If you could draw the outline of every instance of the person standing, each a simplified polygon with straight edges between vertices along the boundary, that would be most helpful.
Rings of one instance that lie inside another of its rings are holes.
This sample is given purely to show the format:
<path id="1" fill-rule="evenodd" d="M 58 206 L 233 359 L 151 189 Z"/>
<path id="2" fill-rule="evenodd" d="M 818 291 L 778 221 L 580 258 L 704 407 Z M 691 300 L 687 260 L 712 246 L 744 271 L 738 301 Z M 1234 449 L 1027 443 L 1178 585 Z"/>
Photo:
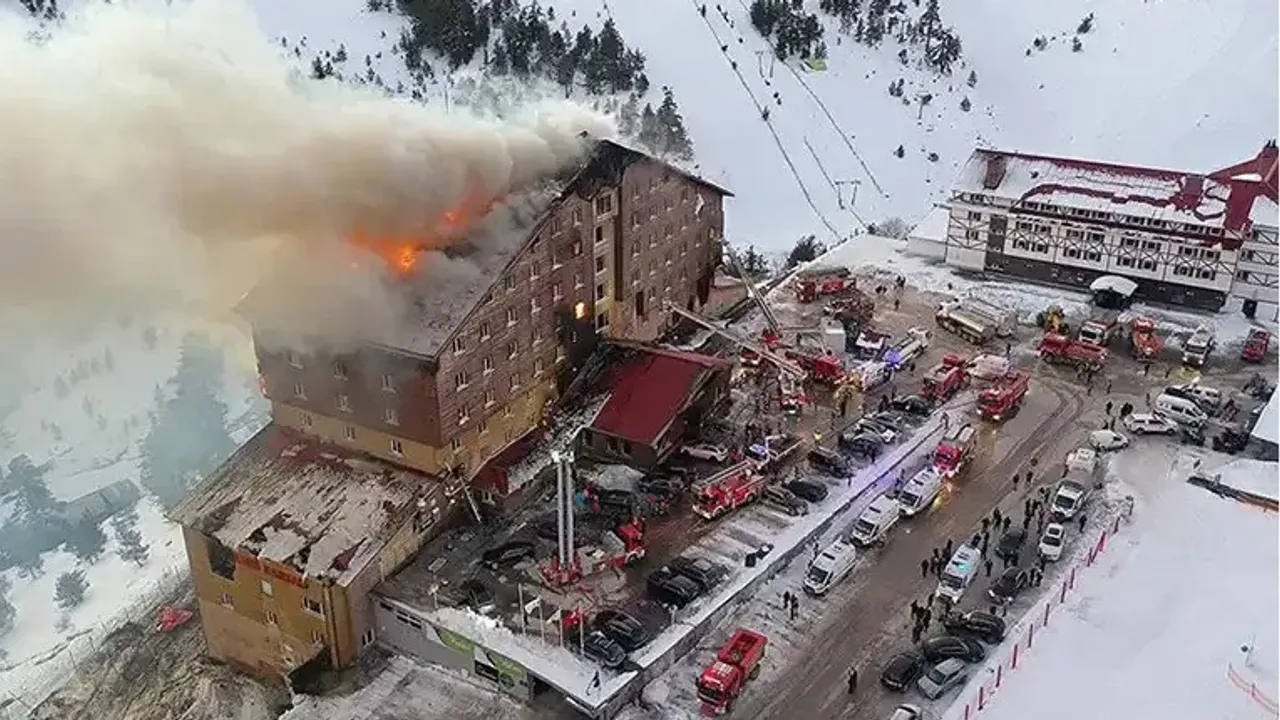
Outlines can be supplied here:
<path id="1" fill-rule="evenodd" d="M 921 565 L 922 578 L 927 578 L 929 573 L 930 560 L 926 559 L 921 561 L 920 565 Z"/>
<path id="2" fill-rule="evenodd" d="M 856 667 L 850 666 L 847 683 L 848 689 L 848 694 L 853 695 L 857 689 L 858 679 L 858 673 Z"/>

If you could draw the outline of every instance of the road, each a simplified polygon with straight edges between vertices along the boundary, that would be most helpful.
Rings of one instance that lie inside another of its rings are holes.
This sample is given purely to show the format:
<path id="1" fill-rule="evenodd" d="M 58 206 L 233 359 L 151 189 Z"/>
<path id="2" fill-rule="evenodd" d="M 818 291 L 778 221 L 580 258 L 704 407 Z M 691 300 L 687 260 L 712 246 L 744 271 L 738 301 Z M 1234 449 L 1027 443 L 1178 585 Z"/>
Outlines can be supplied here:
<path id="1" fill-rule="evenodd" d="M 787 666 L 768 668 L 758 684 L 741 698 L 735 711 L 745 718 L 886 718 L 899 698 L 882 695 L 874 681 L 883 660 L 909 644 L 909 604 L 912 599 L 925 599 L 936 585 L 936 578 L 922 578 L 919 563 L 949 539 L 958 544 L 973 534 L 981 519 L 998 504 L 1011 509 L 1020 504 L 1025 488 L 1013 489 L 1012 474 L 1025 472 L 1031 457 L 1059 457 L 1073 446 L 1071 438 L 1086 430 L 1079 424 L 1084 405 L 1079 396 L 1052 382 L 1035 382 L 1022 412 L 998 429 L 984 427 L 977 459 L 939 506 L 899 528 L 869 566 L 823 601 L 827 609 L 810 630 L 811 640 L 801 657 Z M 849 699 L 846 683 L 849 666 L 860 668 L 864 689 Z"/>

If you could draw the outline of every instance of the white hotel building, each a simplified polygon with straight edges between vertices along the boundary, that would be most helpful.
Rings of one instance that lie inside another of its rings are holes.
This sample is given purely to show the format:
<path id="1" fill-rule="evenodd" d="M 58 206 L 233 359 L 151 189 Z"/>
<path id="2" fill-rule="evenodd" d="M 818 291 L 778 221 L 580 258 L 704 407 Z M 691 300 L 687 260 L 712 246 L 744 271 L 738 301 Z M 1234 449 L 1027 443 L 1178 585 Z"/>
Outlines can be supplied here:
<path id="1" fill-rule="evenodd" d="M 944 251 L 945 262 L 957 268 L 1083 288 L 1102 275 L 1119 275 L 1137 282 L 1136 299 L 1212 310 L 1237 309 L 1249 317 L 1273 322 L 1277 319 L 1280 254 L 1277 237 L 1277 146 L 1269 141 L 1255 158 L 1217 171 L 1200 174 L 980 149 L 973 151 L 950 196 Z"/>

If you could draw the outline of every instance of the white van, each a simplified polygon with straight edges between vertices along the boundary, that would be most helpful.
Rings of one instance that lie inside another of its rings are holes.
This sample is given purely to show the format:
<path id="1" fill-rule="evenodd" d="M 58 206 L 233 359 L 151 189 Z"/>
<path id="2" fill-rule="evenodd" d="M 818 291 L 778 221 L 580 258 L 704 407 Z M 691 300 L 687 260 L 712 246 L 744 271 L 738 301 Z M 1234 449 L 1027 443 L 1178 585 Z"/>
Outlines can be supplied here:
<path id="1" fill-rule="evenodd" d="M 915 516 L 929 506 L 941 491 L 943 484 L 943 478 L 933 467 L 929 466 L 921 470 L 908 480 L 898 493 L 897 498 L 903 515 L 909 517 Z"/>
<path id="2" fill-rule="evenodd" d="M 803 586 L 806 593 L 816 596 L 822 596 L 849 574 L 855 563 L 857 555 L 855 547 L 842 539 L 838 539 L 824 550 L 810 563 L 805 576 Z"/>
<path id="3" fill-rule="evenodd" d="M 1201 426 L 1208 420 L 1208 416 L 1201 407 L 1192 400 L 1167 394 L 1160 394 L 1154 402 L 1154 411 L 1158 414 L 1169 418 L 1177 422 L 1193 426 Z"/>
<path id="4" fill-rule="evenodd" d="M 853 544 L 864 547 L 883 543 L 888 532 L 899 519 L 901 513 L 899 503 L 888 495 L 879 495 L 858 517 L 851 528 L 849 537 Z"/>
<path id="5" fill-rule="evenodd" d="M 1090 448 L 1082 447 L 1074 450 L 1066 456 L 1065 465 L 1069 472 L 1076 472 L 1085 475 L 1093 476 L 1097 469 L 1097 452 Z"/>
<path id="6" fill-rule="evenodd" d="M 883 385 L 892 379 L 892 370 L 889 364 L 881 361 L 868 361 L 854 368 L 851 374 L 853 382 L 857 388 L 863 392 L 868 392 Z"/>
<path id="7" fill-rule="evenodd" d="M 1207 412 L 1216 412 L 1222 404 L 1222 393 L 1216 388 L 1203 386 L 1197 383 L 1189 383 L 1166 388 L 1165 394 L 1184 398 L 1194 402 Z"/>
<path id="8" fill-rule="evenodd" d="M 957 549 L 943 570 L 934 597 L 948 599 L 954 604 L 959 601 L 977 574 L 981 561 L 981 554 L 977 548 L 964 544 Z"/>

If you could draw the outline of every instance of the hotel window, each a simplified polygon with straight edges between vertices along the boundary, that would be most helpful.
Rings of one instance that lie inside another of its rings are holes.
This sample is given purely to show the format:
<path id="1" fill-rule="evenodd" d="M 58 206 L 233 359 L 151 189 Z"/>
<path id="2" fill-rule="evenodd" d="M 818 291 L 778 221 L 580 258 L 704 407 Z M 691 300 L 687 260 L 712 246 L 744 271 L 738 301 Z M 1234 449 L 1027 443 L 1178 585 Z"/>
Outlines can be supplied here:
<path id="1" fill-rule="evenodd" d="M 389 442 L 390 452 L 398 456 L 403 456 L 404 452 L 403 444 L 401 440 L 392 437 Z"/>
<path id="2" fill-rule="evenodd" d="M 1116 261 L 1117 266 L 1124 267 L 1132 268 L 1134 265 L 1134 259 L 1130 257 L 1119 257 Z"/>
<path id="3" fill-rule="evenodd" d="M 603 255 L 595 257 L 595 269 L 597 273 L 605 271 L 606 267 L 606 261 Z"/>
<path id="4" fill-rule="evenodd" d="M 465 425 L 470 419 L 469 409 L 464 405 L 457 410 L 457 421 L 459 425 Z"/>
<path id="5" fill-rule="evenodd" d="M 1155 260 L 1145 259 L 1139 262 L 1139 267 L 1141 270 L 1152 271 L 1156 270 L 1157 266 Z"/>
<path id="6" fill-rule="evenodd" d="M 456 373 L 455 378 L 455 390 L 461 390 L 467 387 L 470 383 L 469 374 L 465 371 Z"/>
<path id="7" fill-rule="evenodd" d="M 596 285 L 595 294 L 595 300 L 602 300 L 606 297 L 606 292 L 605 285 L 602 283 Z"/>
<path id="8" fill-rule="evenodd" d="M 306 399 L 305 386 L 300 382 L 296 382 L 294 385 L 294 396 L 300 399 Z"/>
<path id="9" fill-rule="evenodd" d="M 496 393 L 492 390 L 486 390 L 484 394 L 484 401 L 485 407 L 490 407 L 496 403 Z"/>
<path id="10" fill-rule="evenodd" d="M 597 215 L 602 215 L 610 213 L 612 210 L 612 196 L 606 193 L 597 198 L 595 202 L 595 211 Z"/>
<path id="11" fill-rule="evenodd" d="M 582 223 L 582 208 L 575 208 L 571 214 L 571 218 L 572 224 L 576 226 Z"/>
<path id="12" fill-rule="evenodd" d="M 383 374 L 381 378 L 381 388 L 383 391 L 392 393 L 396 392 L 395 382 L 393 376 L 389 374 Z"/>
<path id="13" fill-rule="evenodd" d="M 452 346 L 454 354 L 461 354 L 466 351 L 465 337 L 460 335 L 454 338 L 452 342 Z"/>
<path id="14" fill-rule="evenodd" d="M 493 372 L 495 367 L 493 360 L 491 356 L 485 356 L 482 361 L 483 374 L 488 374 Z"/>
<path id="15" fill-rule="evenodd" d="M 512 326 L 516 324 L 517 320 L 517 315 L 516 311 L 512 308 L 508 308 L 506 311 L 506 322 L 508 326 Z"/>
<path id="16" fill-rule="evenodd" d="M 543 358 L 536 358 L 534 366 L 534 375 L 537 376 L 541 375 L 545 368 L 545 364 Z"/>
<path id="17" fill-rule="evenodd" d="M 551 222 L 551 232 L 553 236 L 557 235 L 561 232 L 562 228 L 562 222 L 560 217 L 554 217 Z"/>
<path id="18" fill-rule="evenodd" d="M 968 211 L 967 216 L 968 219 L 978 221 L 982 220 L 983 216 L 982 212 L 974 211 Z"/>
<path id="19" fill-rule="evenodd" d="M 344 436 L 347 441 L 356 441 L 356 430 L 354 426 L 348 425 L 344 427 Z"/>
<path id="20" fill-rule="evenodd" d="M 340 392 L 337 396 L 337 406 L 340 411 L 347 412 L 351 412 L 352 410 L 349 395 Z"/>
<path id="21" fill-rule="evenodd" d="M 976 240 L 979 238 L 979 234 L 977 230 L 967 230 L 965 234 L 966 239 L 972 240 Z"/>
<path id="22" fill-rule="evenodd" d="M 303 367 L 300 354 L 294 351 L 288 351 L 287 356 L 288 364 L 295 368 L 301 369 Z"/>
<path id="23" fill-rule="evenodd" d="M 519 350 L 519 346 L 517 341 L 513 340 L 508 342 L 507 347 L 508 359 L 514 359 L 517 355 Z"/>
<path id="24" fill-rule="evenodd" d="M 562 287 L 558 282 L 552 285 L 553 302 L 563 299 Z"/>
<path id="25" fill-rule="evenodd" d="M 535 283 L 540 275 L 540 263 L 535 261 L 531 263 L 529 271 L 530 281 Z"/>
<path id="26" fill-rule="evenodd" d="M 1069 248 L 1064 248 L 1063 253 L 1064 257 L 1075 259 L 1079 258 L 1081 254 L 1080 249 L 1072 247 L 1067 247 Z"/>
<path id="27" fill-rule="evenodd" d="M 452 451 L 456 452 L 462 448 L 462 442 L 460 438 L 454 438 L 450 440 L 450 447 Z"/>
<path id="28" fill-rule="evenodd" d="M 1087 250 L 1084 255 L 1086 260 L 1093 262 L 1097 262 L 1101 261 L 1102 257 L 1098 251 L 1094 250 Z"/>
<path id="29" fill-rule="evenodd" d="M 486 321 L 480 324 L 479 333 L 481 342 L 482 341 L 488 340 L 491 336 L 490 324 Z"/>
<path id="30" fill-rule="evenodd" d="M 510 291 L 514 290 L 516 284 L 514 276 L 510 275 L 506 275 L 503 282 L 505 291 Z"/>
<path id="31" fill-rule="evenodd" d="M 384 422 L 389 425 L 395 426 L 399 426 L 398 414 L 397 410 L 393 408 L 388 408 L 384 410 Z"/>
<path id="32" fill-rule="evenodd" d="M 520 378 L 518 372 L 513 372 L 509 379 L 509 389 L 513 392 L 520 388 Z"/>
<path id="33" fill-rule="evenodd" d="M 302 425 L 306 428 L 312 428 L 314 425 L 314 420 L 313 416 L 309 413 L 304 413 L 302 416 Z"/>
<path id="34" fill-rule="evenodd" d="M 345 364 L 341 362 L 333 362 L 333 374 L 336 379 L 345 380 L 349 378 L 348 370 Z"/>

